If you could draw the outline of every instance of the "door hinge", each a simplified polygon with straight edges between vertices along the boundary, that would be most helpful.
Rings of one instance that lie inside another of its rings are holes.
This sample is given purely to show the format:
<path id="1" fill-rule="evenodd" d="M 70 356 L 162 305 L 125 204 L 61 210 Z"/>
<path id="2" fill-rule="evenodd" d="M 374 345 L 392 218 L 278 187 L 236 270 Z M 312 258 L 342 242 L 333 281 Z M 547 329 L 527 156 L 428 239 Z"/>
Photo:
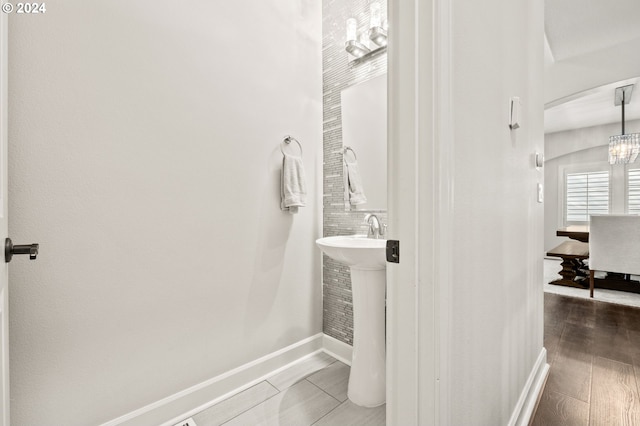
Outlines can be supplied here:
<path id="1" fill-rule="evenodd" d="M 387 262 L 394 263 L 399 263 L 400 259 L 399 258 L 399 240 L 387 240 L 386 245 L 386 258 Z"/>

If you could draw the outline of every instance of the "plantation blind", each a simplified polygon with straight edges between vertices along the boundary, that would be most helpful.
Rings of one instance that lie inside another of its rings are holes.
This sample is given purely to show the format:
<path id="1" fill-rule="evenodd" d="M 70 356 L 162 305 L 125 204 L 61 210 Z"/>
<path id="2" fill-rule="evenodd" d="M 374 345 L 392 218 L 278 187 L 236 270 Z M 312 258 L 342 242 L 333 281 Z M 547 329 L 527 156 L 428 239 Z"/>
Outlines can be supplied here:
<path id="1" fill-rule="evenodd" d="M 607 214 L 609 211 L 609 171 L 599 171 L 597 172 L 571 173 L 566 175 L 566 222 L 589 222 L 589 214 Z"/>

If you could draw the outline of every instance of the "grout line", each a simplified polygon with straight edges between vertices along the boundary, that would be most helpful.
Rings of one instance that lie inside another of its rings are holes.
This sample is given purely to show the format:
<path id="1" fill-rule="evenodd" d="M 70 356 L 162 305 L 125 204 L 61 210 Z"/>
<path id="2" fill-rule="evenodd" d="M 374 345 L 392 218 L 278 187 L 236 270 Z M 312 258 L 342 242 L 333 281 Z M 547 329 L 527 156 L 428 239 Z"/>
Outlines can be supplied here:
<path id="1" fill-rule="evenodd" d="M 316 384 L 305 378 L 304 380 L 305 380 L 311 384 L 315 387 L 322 391 L 322 392 L 326 394 L 335 400 L 339 403 L 339 405 L 343 403 L 343 401 L 341 401 L 336 398 L 332 395 L 327 392 L 327 391 Z"/>
<path id="2" fill-rule="evenodd" d="M 267 383 L 270 385 L 275 389 L 277 390 L 277 393 L 264 400 L 241 412 L 229 419 L 223 423 L 219 425 L 222 426 L 226 424 L 234 419 L 251 410 L 271 399 L 275 397 L 281 393 L 281 391 L 270 383 Z M 263 381 L 267 382 L 267 379 Z"/>
<path id="3" fill-rule="evenodd" d="M 593 387 L 594 369 L 594 364 L 595 358 L 591 352 L 591 371 L 589 385 L 589 399 L 588 403 L 587 422 L 587 426 L 591 425 L 591 411 L 593 404 L 593 398 L 592 391 Z"/>
<path id="4" fill-rule="evenodd" d="M 274 388 L 279 392 L 281 392 L 281 389 L 280 389 L 271 382 L 270 383 L 269 379 L 265 379 L 265 380 L 268 384 Z"/>
<path id="5" fill-rule="evenodd" d="M 300 378 L 289 386 L 290 387 L 304 380 L 320 371 L 321 371 L 338 361 L 338 360 L 334 358 L 334 357 L 323 352 L 326 355 L 333 359 L 334 359 L 334 361 L 322 368 L 318 370 L 312 372 Z M 275 388 L 279 391 L 283 391 L 287 389 L 289 388 L 279 389 L 276 385 L 270 382 L 268 378 L 264 380 L 266 381 Z"/>
<path id="6" fill-rule="evenodd" d="M 632 356 L 631 359 L 631 366 L 636 383 L 636 390 L 639 396 L 640 396 L 640 382 L 636 369 L 636 361 L 634 356 Z M 632 341 L 631 338 L 630 330 L 629 329 L 625 327 L 626 335 L 627 335 L 627 339 L 630 343 Z"/>
<path id="7" fill-rule="evenodd" d="M 307 379 L 304 380 L 306 380 L 313 385 L 332 398 L 338 402 L 338 405 L 326 413 L 315 422 L 310 426 L 312 426 L 316 424 L 322 420 L 325 417 L 340 407 L 348 401 L 349 401 L 348 397 L 345 401 L 341 401 L 336 398 L 332 395 L 330 394 L 324 389 Z M 324 368 L 327 368 L 339 361 L 337 360 L 336 360 L 328 366 Z M 321 371 L 323 370 L 318 370 Z"/>
<path id="8" fill-rule="evenodd" d="M 340 361 L 332 357 L 335 360 L 321 369 L 307 375 L 291 385 L 288 388 L 281 390 L 267 379 L 257 383 L 254 385 L 223 400 L 212 406 L 193 415 L 192 417 L 196 416 L 209 410 L 230 399 L 235 397 L 264 382 L 277 391 L 275 394 L 263 400 L 258 402 L 242 411 L 220 424 L 221 426 L 226 424 L 238 417 L 275 397 L 284 391 L 303 381 L 306 381 L 336 401 L 338 404 L 313 423 L 314 425 L 323 418 L 347 402 L 349 400 L 341 401 L 316 384 L 307 379 L 317 373 L 326 369 Z"/>
<path id="9" fill-rule="evenodd" d="M 595 361 L 595 357 L 593 353 L 593 347 L 589 350 L 591 359 L 590 366 L 590 371 L 589 390 L 588 397 L 589 411 L 589 415 L 588 417 L 590 418 L 591 405 L 593 401 L 593 397 L 592 393 L 593 387 L 594 369 Z"/>
<path id="10" fill-rule="evenodd" d="M 310 426 L 316 425 L 319 422 L 324 418 L 334 411 L 336 410 L 348 401 L 348 399 L 343 402 L 341 402 L 332 396 L 330 395 L 333 398 L 338 402 L 338 405 L 333 408 L 326 413 L 313 423 Z"/>
<path id="11" fill-rule="evenodd" d="M 329 394 L 323 389 L 311 382 L 305 377 L 301 380 L 291 385 L 288 389 L 303 381 L 306 381 L 310 384 L 317 388 L 321 391 L 329 396 L 339 404 L 326 413 L 315 422 L 313 424 L 317 423 L 319 421 L 327 415 L 343 404 L 343 403 L 336 398 Z M 224 425 L 243 414 L 275 397 L 284 391 L 281 391 L 270 383 L 268 384 L 272 386 L 279 392 L 256 404 L 222 423 L 220 426 Z M 269 382 L 266 379 L 265 382 Z"/>

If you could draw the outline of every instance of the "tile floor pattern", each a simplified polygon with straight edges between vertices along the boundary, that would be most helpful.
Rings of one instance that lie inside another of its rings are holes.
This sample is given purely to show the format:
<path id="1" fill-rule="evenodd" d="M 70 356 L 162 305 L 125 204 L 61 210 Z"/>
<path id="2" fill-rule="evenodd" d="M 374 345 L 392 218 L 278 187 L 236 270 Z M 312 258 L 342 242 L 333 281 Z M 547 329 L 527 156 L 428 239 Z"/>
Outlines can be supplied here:
<path id="1" fill-rule="evenodd" d="M 324 353 L 319 353 L 307 359 L 197 414 L 192 418 L 198 426 L 233 425 L 288 425 L 303 426 L 308 425 L 327 426 L 358 425 L 385 425 L 385 405 L 373 408 L 360 407 L 347 400 L 347 385 L 350 367 Z"/>
<path id="2" fill-rule="evenodd" d="M 640 425 L 640 308 L 554 294 L 545 293 L 544 344 L 548 352 L 547 361 L 550 365 L 549 376 L 532 423 L 533 426 L 552 425 L 574 426 Z"/>

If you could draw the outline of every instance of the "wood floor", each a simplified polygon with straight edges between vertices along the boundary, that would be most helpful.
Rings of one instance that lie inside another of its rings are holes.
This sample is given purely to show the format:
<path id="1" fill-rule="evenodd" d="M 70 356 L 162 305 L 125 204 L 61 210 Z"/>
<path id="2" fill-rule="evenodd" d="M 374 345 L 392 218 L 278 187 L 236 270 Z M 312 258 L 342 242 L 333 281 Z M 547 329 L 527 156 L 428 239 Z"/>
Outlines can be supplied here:
<path id="1" fill-rule="evenodd" d="M 531 425 L 560 425 L 564 426 L 581 425 L 599 426 L 612 425 L 640 426 L 640 308 L 631 307 L 553 294 L 545 293 L 545 320 L 544 345 L 548 352 L 548 362 L 551 366 L 545 389 Z"/>
<path id="2" fill-rule="evenodd" d="M 385 405 L 373 408 L 360 407 L 350 402 L 347 397 L 347 386 L 350 367 L 324 353 L 319 353 L 281 372 L 274 375 L 250 388 L 231 397 L 193 416 L 193 420 L 197 426 L 232 425 L 293 425 L 300 426 L 385 425 Z"/>

